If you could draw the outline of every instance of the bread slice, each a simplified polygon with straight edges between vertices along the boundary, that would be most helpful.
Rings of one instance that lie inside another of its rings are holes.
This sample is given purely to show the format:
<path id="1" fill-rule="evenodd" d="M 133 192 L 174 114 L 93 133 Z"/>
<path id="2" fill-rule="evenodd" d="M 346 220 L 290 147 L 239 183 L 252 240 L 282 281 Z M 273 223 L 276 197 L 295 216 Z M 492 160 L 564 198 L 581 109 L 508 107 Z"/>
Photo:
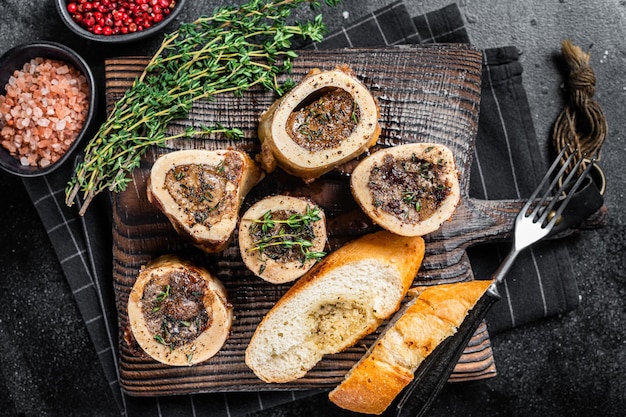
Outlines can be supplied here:
<path id="1" fill-rule="evenodd" d="M 389 325 L 360 361 L 347 373 L 343 382 L 329 393 L 329 400 L 342 408 L 356 412 L 370 414 L 382 414 L 399 393 L 412 381 L 414 373 L 427 356 L 444 340 L 455 333 L 467 314 L 486 291 L 492 281 L 477 280 L 467 282 L 439 285 L 428 287 L 401 312 L 399 317 Z"/>
<path id="2" fill-rule="evenodd" d="M 262 381 L 284 383 L 302 377 L 321 360 L 324 355 L 340 352 L 376 329 L 398 309 L 420 266 L 424 255 L 424 240 L 419 237 L 403 237 L 384 231 L 364 236 L 348 243 L 326 257 L 294 284 L 266 315 L 257 328 L 246 350 L 245 363 Z"/>

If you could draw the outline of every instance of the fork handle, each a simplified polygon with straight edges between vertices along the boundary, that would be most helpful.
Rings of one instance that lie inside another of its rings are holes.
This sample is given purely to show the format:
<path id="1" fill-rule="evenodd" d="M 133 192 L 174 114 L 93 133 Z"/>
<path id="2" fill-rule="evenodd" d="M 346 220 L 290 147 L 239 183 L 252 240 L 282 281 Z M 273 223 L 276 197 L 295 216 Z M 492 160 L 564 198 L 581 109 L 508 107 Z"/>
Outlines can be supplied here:
<path id="1" fill-rule="evenodd" d="M 514 262 L 520 252 L 521 251 L 513 247 L 512 248 L 500 264 L 492 276 L 494 284 L 493 285 L 497 284 L 501 284 L 504 280 L 504 279 Z"/>

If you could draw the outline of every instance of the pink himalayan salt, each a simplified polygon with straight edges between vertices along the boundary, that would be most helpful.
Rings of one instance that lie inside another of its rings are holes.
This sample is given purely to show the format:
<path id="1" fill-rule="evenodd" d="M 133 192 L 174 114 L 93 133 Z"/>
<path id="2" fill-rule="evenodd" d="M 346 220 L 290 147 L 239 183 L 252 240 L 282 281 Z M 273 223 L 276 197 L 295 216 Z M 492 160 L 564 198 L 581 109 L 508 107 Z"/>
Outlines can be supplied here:
<path id="1" fill-rule="evenodd" d="M 39 58 L 35 58 L 25 64 L 21 70 L 16 70 L 5 87 L 6 94 L 0 97 L 0 144 L 24 165 L 44 167 L 56 162 L 69 148 L 82 128 L 88 112 L 89 91 L 85 77 L 75 68 L 61 61 Z"/>

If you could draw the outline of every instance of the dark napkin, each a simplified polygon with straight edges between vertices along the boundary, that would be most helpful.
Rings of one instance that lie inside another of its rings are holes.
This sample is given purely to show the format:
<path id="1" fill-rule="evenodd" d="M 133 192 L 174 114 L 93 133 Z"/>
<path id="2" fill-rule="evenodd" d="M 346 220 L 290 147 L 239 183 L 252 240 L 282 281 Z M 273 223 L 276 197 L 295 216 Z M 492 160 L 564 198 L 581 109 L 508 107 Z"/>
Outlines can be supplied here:
<path id="1" fill-rule="evenodd" d="M 547 170 L 545 159 L 537 140 L 525 91 L 522 85 L 522 69 L 517 48 L 512 47 L 485 50 L 482 83 L 481 111 L 474 158 L 471 170 L 470 196 L 487 200 L 522 199 L 529 197 Z M 579 293 L 565 242 L 556 240 L 542 242 L 521 253 L 504 281 L 501 301 L 495 304 L 487 317 L 490 333 L 496 333 L 540 319 L 557 315 L 575 308 L 579 305 Z M 468 250 L 475 278 L 486 278 L 492 274 L 510 249 L 510 244 L 495 243 L 478 246 Z"/>
<path id="2" fill-rule="evenodd" d="M 135 398 L 124 395 L 118 383 L 118 340 L 117 315 L 112 286 L 111 205 L 110 196 L 100 195 L 91 205 L 84 217 L 77 216 L 77 207 L 68 208 L 64 202 L 64 190 L 73 168 L 69 165 L 43 178 L 24 179 L 25 186 L 45 226 L 92 339 L 106 375 L 123 415 L 168 415 L 181 416 L 192 415 L 233 416 L 244 415 L 310 395 L 311 391 L 201 394 L 152 398 Z M 481 112 L 471 180 L 471 196 L 483 199 L 515 199 L 527 197 L 545 170 L 543 159 L 531 157 L 541 154 L 536 138 L 525 93 L 521 82 L 522 70 L 516 49 L 512 47 L 485 50 Z M 537 247 L 522 255 L 508 277 L 503 298 L 490 313 L 488 320 L 491 333 L 497 332 L 570 310 L 578 305 L 578 291 L 564 244 L 554 241 Z M 468 43 L 469 39 L 459 10 L 456 4 L 412 18 L 401 1 L 358 19 L 328 37 L 314 48 L 329 48 L 349 46 L 374 46 L 410 43 Z M 508 249 L 508 245 L 491 244 L 486 247 L 471 248 L 470 255 L 476 278 L 488 278 Z"/>

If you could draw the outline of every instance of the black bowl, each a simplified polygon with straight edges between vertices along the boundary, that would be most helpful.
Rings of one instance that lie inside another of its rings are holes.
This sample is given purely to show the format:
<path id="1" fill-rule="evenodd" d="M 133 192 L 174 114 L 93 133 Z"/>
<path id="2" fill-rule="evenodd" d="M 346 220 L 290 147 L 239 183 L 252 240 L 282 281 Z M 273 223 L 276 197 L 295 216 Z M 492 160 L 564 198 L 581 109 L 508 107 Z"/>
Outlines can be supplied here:
<path id="1" fill-rule="evenodd" d="M 72 32 L 85 39 L 98 42 L 110 44 L 123 43 L 132 42 L 148 38 L 163 31 L 176 17 L 182 9 L 186 0 L 176 0 L 176 5 L 169 15 L 160 22 L 146 29 L 136 32 L 126 34 L 108 35 L 97 35 L 87 30 L 73 20 L 71 15 L 67 9 L 67 0 L 55 0 L 56 5 L 58 12 L 64 23 Z"/>
<path id="2" fill-rule="evenodd" d="M 11 155 L 4 147 L 0 146 L 0 168 L 10 173 L 23 177 L 32 177 L 46 175 L 55 170 L 70 158 L 71 154 L 75 152 L 89 132 L 95 120 L 96 113 L 97 91 L 94 76 L 86 62 L 77 53 L 63 45 L 52 42 L 37 42 L 17 46 L 6 52 L 0 59 L 0 95 L 6 94 L 5 86 L 14 71 L 22 68 L 25 63 L 36 57 L 60 60 L 72 65 L 86 77 L 89 90 L 89 107 L 87 116 L 83 126 L 78 135 L 70 147 L 60 159 L 45 167 L 23 166 L 18 159 Z"/>

